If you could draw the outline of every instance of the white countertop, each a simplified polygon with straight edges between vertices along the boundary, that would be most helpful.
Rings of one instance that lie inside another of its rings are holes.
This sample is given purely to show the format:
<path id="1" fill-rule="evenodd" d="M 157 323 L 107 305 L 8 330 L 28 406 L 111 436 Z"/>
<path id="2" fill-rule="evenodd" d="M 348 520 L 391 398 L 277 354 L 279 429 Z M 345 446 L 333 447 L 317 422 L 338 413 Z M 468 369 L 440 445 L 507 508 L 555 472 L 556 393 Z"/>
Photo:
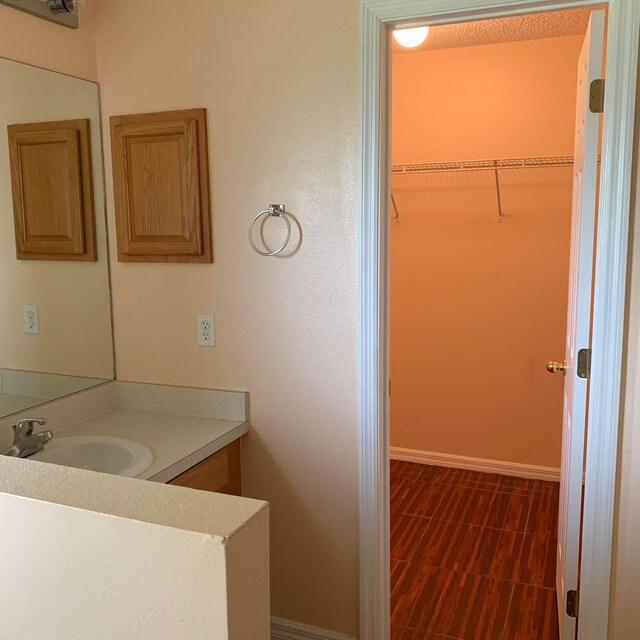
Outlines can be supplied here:
<path id="1" fill-rule="evenodd" d="M 248 432 L 248 423 L 241 421 L 224 420 L 119 408 L 75 424 L 69 427 L 56 431 L 56 438 L 71 436 L 93 436 L 98 435 L 125 438 L 137 441 L 148 446 L 153 451 L 154 461 L 150 467 L 136 478 L 161 482 L 167 482 L 215 453 Z"/>

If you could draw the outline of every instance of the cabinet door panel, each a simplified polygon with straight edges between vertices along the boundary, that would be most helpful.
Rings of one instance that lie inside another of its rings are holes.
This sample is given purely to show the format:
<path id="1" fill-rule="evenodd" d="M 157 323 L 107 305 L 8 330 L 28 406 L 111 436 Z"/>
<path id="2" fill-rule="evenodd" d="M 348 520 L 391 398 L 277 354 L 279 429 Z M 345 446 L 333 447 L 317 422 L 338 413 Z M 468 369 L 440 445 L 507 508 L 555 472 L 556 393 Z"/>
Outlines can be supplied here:
<path id="1" fill-rule="evenodd" d="M 207 140 L 206 113 L 204 109 L 112 117 L 111 125 L 118 250 L 119 260 L 133 262 L 213 262 L 212 249 Z"/>
<path id="2" fill-rule="evenodd" d="M 8 127 L 17 258 L 24 260 L 96 260 L 93 190 L 88 119 L 12 125 Z"/>
<path id="3" fill-rule="evenodd" d="M 240 440 L 236 440 L 225 448 L 209 457 L 169 482 L 169 484 L 195 489 L 204 490 L 241 496 L 241 459 Z"/>

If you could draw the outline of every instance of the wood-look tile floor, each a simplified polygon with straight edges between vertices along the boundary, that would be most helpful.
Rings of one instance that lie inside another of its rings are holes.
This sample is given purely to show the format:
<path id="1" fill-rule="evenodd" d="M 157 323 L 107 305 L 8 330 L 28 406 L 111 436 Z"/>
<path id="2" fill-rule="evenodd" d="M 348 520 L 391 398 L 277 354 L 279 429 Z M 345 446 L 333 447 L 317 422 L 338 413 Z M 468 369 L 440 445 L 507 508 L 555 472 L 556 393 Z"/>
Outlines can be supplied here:
<path id="1" fill-rule="evenodd" d="M 558 487 L 556 483 L 393 461 L 391 465 L 391 604 L 392 640 L 558 640 L 558 631 L 555 585 L 555 564 L 557 529 Z"/>

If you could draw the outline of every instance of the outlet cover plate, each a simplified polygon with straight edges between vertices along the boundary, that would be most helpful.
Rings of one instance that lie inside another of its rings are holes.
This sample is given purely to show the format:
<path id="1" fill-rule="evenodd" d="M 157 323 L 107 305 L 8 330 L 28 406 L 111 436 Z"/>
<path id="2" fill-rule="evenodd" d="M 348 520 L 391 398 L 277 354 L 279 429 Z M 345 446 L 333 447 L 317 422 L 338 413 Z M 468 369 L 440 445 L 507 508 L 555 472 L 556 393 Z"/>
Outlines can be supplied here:
<path id="1" fill-rule="evenodd" d="M 24 327 L 25 333 L 30 334 L 39 334 L 39 324 L 38 307 L 35 305 L 25 305 L 23 319 L 24 317 Z"/>
<path id="2" fill-rule="evenodd" d="M 215 319 L 213 315 L 209 314 L 197 314 L 197 341 L 199 346 L 210 347 L 216 347 L 215 334 Z"/>

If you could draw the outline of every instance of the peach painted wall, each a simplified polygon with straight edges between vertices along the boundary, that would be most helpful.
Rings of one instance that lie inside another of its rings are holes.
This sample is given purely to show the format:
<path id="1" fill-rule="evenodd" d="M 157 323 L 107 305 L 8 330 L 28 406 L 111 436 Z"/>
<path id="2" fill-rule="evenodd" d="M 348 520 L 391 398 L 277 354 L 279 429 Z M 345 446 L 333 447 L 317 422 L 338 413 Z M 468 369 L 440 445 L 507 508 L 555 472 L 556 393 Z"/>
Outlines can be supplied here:
<path id="1" fill-rule="evenodd" d="M 178 10 L 170 0 L 112 0 L 100 3 L 97 34 L 98 72 L 103 106 L 110 234 L 115 239 L 108 120 L 110 115 L 198 107 L 208 109 L 215 260 L 213 265 L 118 264 L 115 243 L 111 246 L 117 377 L 136 381 L 250 390 L 252 429 L 244 444 L 243 483 L 245 494 L 271 502 L 272 614 L 355 636 L 358 617 L 358 480 L 357 289 L 359 64 L 358 57 L 359 0 L 233 0 L 190 0 L 188 10 Z M 248 244 L 247 229 L 253 216 L 271 202 L 284 202 L 302 226 L 304 238 L 295 254 L 282 259 L 259 257 Z M 217 324 L 217 348 L 199 348 L 195 340 L 196 313 L 215 313 Z"/>
<path id="2" fill-rule="evenodd" d="M 503 170 L 500 175 L 504 222 L 498 225 L 494 172 L 394 176 L 393 189 L 401 220 L 400 225 L 392 224 L 391 319 L 391 444 L 397 447 L 552 467 L 560 466 L 563 378 L 546 373 L 546 361 L 564 358 L 572 181 L 572 168 Z M 581 36 L 395 55 L 393 70 L 393 162 L 400 163 L 537 156 L 572 155 L 577 68 Z"/>
<path id="3" fill-rule="evenodd" d="M 80 16 L 80 29 L 74 30 L 55 24 L 3 5 L 0 9 L 0 56 L 89 80 L 96 80 L 95 14 L 93 8 Z"/>

